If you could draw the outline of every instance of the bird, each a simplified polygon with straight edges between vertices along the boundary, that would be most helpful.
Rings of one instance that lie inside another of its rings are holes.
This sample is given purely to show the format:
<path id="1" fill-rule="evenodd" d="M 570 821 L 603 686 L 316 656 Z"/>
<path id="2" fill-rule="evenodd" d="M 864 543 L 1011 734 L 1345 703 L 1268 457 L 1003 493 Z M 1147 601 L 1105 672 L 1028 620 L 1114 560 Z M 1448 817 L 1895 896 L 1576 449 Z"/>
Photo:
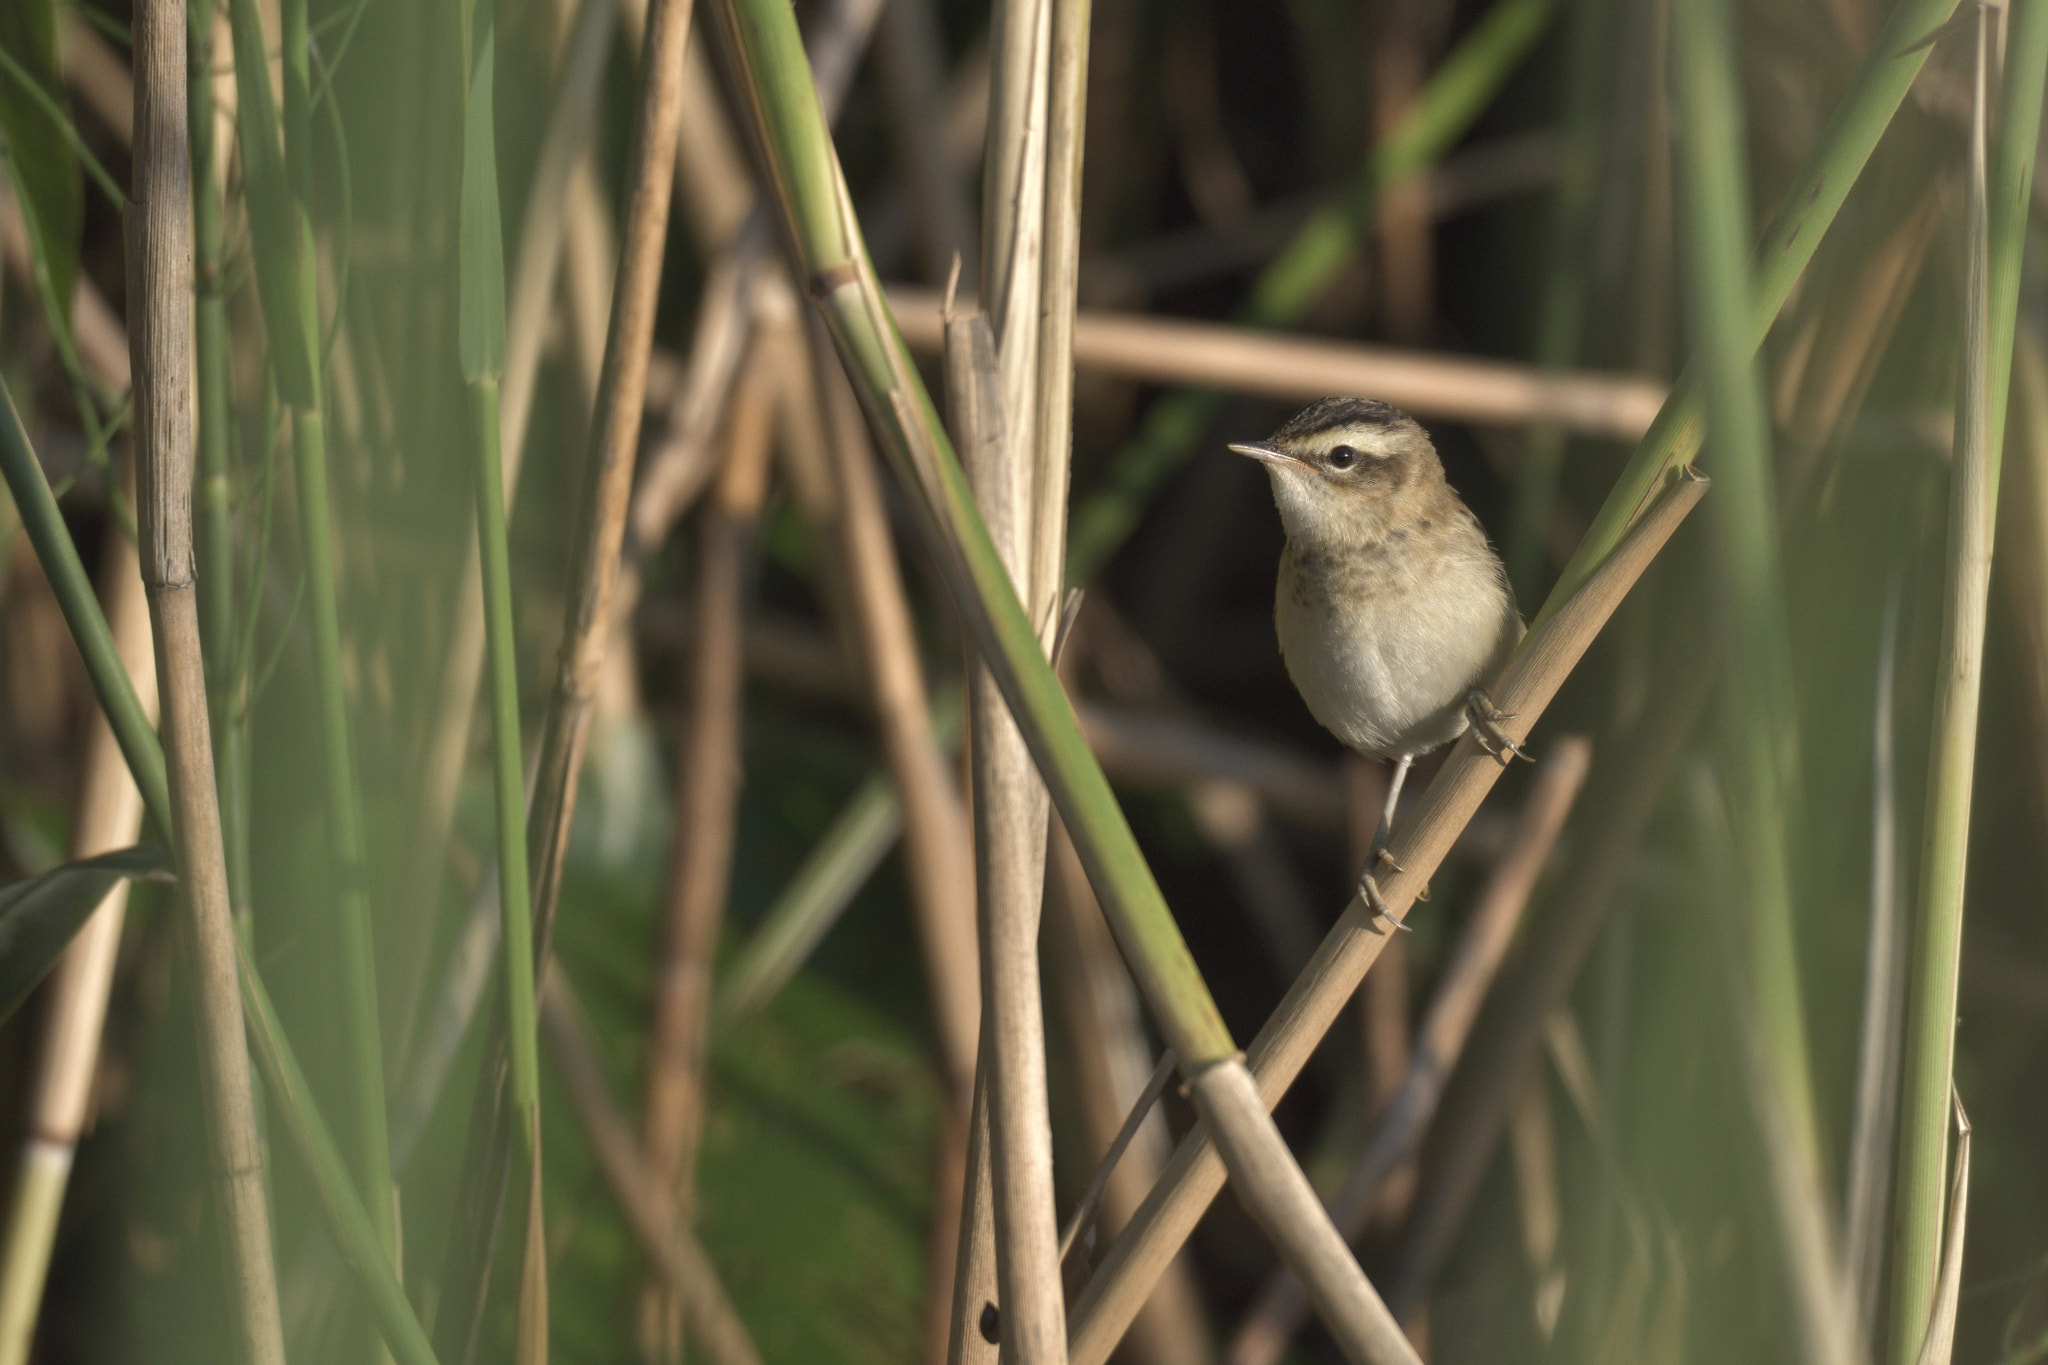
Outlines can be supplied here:
<path id="1" fill-rule="evenodd" d="M 1479 522 L 1448 482 L 1433 441 L 1413 416 L 1376 399 L 1332 396 L 1310 404 L 1263 441 L 1229 443 L 1229 450 L 1264 463 L 1286 535 L 1275 590 L 1275 629 L 1287 673 L 1315 719 L 1352 751 L 1394 763 L 1387 799 L 1358 892 L 1374 915 L 1404 929 L 1377 887 L 1376 870 L 1399 867 L 1388 851 L 1393 818 L 1413 760 L 1475 729 L 1483 747 L 1504 765 L 1526 753 L 1498 725 L 1515 717 L 1496 708 L 1485 690 L 1498 676 L 1526 630 L 1503 564 Z"/>

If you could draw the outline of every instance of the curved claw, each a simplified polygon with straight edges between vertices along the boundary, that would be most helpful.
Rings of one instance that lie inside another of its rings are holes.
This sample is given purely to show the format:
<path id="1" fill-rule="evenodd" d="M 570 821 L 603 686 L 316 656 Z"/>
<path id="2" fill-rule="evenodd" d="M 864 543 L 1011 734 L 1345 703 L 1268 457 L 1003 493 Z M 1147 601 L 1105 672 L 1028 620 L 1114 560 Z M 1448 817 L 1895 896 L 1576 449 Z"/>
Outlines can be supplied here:
<path id="1" fill-rule="evenodd" d="M 1466 711 L 1469 722 L 1481 747 L 1505 767 L 1516 757 L 1532 762 L 1533 758 L 1500 727 L 1498 721 L 1516 719 L 1515 713 L 1500 711 L 1482 689 L 1474 688 L 1468 694 Z"/>
<path id="2" fill-rule="evenodd" d="M 1397 931 L 1409 931 L 1410 927 L 1401 919 L 1392 913 L 1377 885 L 1375 878 L 1369 873 L 1361 878 L 1358 888 L 1358 893 L 1376 917 L 1386 919 Z"/>

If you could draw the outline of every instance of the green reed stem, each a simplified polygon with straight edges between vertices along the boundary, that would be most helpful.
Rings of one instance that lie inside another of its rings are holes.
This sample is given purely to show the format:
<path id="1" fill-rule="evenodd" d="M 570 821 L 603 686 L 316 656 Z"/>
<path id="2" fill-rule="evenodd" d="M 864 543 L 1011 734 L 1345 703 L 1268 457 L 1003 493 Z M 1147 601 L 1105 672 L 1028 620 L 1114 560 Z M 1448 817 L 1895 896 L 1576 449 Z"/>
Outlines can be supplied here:
<path id="1" fill-rule="evenodd" d="M 1942 1248 L 1957 995 L 1987 596 L 2003 429 L 2027 219 L 2027 196 L 2048 65 L 2048 3 L 2026 0 L 2016 6 L 1998 117 L 1994 179 L 1988 187 L 1982 142 L 1974 144 L 1961 371 L 1950 495 L 1949 566 L 1939 654 L 1926 816 L 1903 1050 L 1890 1354 L 1893 1362 L 1917 1361 L 1933 1307 Z"/>
<path id="2" fill-rule="evenodd" d="M 1946 23 L 1958 0 L 1898 0 L 1852 86 L 1839 105 L 1800 176 L 1787 191 L 1754 260 L 1747 340 L 1752 353 L 1759 347 L 1930 52 L 1921 42 Z M 1702 441 L 1702 411 L 1698 380 L 1689 367 L 1617 480 L 1545 602 L 1531 629 L 1566 601 L 1611 552 L 1670 472 L 1691 462 Z"/>
<path id="3" fill-rule="evenodd" d="M 1309 313 L 1369 233 L 1374 207 L 1387 188 L 1439 160 L 1470 128 L 1547 27 L 1556 0 L 1500 0 L 1444 60 L 1396 128 L 1369 155 L 1363 168 L 1339 200 L 1311 217 L 1260 276 L 1236 318 L 1244 324 L 1275 328 L 1295 325 Z M 1212 389 L 1181 388 L 1161 397 L 1147 412 L 1136 436 L 1114 455 L 1099 486 L 1075 511 L 1069 533 L 1066 577 L 1071 584 L 1088 583 L 1131 534 L 1155 490 L 1190 456 L 1222 408 L 1223 396 Z"/>
<path id="4" fill-rule="evenodd" d="M 395 1245 L 379 1006 L 366 878 L 367 860 L 342 677 L 341 641 L 328 494 L 324 417 L 318 407 L 293 410 L 293 441 L 303 564 L 306 579 L 329 836 L 335 868 L 341 953 L 340 964 L 356 1143 L 356 1167 L 370 1215 L 387 1249 Z"/>
<path id="5" fill-rule="evenodd" d="M 0 380 L 0 469 L 21 520 L 87 668 L 87 673 L 135 778 L 150 817 L 166 836 L 173 828 L 166 770 L 161 747 L 133 686 L 46 477 L 36 457 L 4 380 Z"/>
<path id="6" fill-rule="evenodd" d="M 539 1101 L 534 974 L 517 668 L 507 531 L 499 441 L 499 389 L 495 376 L 485 376 L 469 385 L 475 434 L 477 516 L 487 634 L 503 944 L 500 955 L 505 971 L 513 1103 L 523 1146 L 529 1145 Z"/>
<path id="7" fill-rule="evenodd" d="M 291 1139 L 310 1175 L 342 1258 L 359 1280 L 391 1357 L 405 1365 L 438 1365 L 431 1344 L 386 1256 L 380 1233 L 351 1183 L 348 1167 L 317 1106 L 245 944 L 238 954 L 243 1001 L 252 1048 L 272 1095 L 279 1101 Z"/>
<path id="8" fill-rule="evenodd" d="M 1753 234 L 1729 0 L 1680 0 L 1674 11 L 1672 42 L 1681 131 L 1679 169 L 1685 196 L 1685 278 L 1722 496 L 1710 510 L 1718 549 L 1714 559 L 1729 656 L 1721 681 L 1721 757 L 1736 874 L 1726 882 L 1736 890 L 1752 1023 L 1765 1134 L 1784 1271 L 1802 1360 L 1814 1365 L 1850 1365 L 1858 1352 L 1825 1220 L 1820 1137 L 1800 980 L 1789 858 L 1792 831 L 1799 827 L 1796 722 L 1769 425 L 1747 317 L 1752 293 L 1747 256 Z"/>
<path id="9" fill-rule="evenodd" d="M 1117 802 L 1085 739 L 978 512 L 957 458 L 889 314 L 849 210 L 835 154 L 791 10 L 776 0 L 724 0 L 718 9 L 731 41 L 735 67 L 767 149 L 771 177 L 804 273 L 834 335 L 835 344 L 949 577 L 958 602 L 1052 793 L 1149 1001 L 1190 1074 L 1233 1057 L 1236 1050 Z"/>
<path id="10" fill-rule="evenodd" d="M 1792 761 L 1797 745 L 1769 425 L 1749 331 L 1747 245 L 1753 235 L 1727 0 L 1682 0 L 1674 16 L 1672 40 L 1681 129 L 1679 170 L 1687 202 L 1688 300 L 1712 429 L 1715 477 L 1722 494 L 1710 509 L 1730 665 L 1723 673 L 1725 769 L 1735 845 L 1748 873 L 1742 885 L 1752 918 L 1752 968 L 1768 1046 L 1802 1161 L 1817 1173 L 1820 1152 L 1798 980 L 1787 859 L 1787 826 L 1796 822 Z"/>
<path id="11" fill-rule="evenodd" d="M 246 932 L 250 898 L 248 824 L 247 727 L 241 704 L 242 681 L 234 603 L 236 582 L 230 443 L 229 338 L 223 275 L 223 230 L 215 114 L 212 42 L 215 0 L 191 0 L 188 16 L 188 119 L 193 195 L 198 486 L 194 506 L 202 636 L 230 898 L 238 924 Z"/>

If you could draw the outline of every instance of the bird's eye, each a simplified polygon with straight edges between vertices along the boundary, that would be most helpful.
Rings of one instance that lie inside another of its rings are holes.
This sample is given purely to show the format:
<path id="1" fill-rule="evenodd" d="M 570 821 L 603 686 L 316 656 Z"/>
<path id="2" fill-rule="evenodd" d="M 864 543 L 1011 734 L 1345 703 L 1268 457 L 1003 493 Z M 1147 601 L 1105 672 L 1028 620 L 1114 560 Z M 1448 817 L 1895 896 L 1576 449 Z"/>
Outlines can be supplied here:
<path id="1" fill-rule="evenodd" d="M 1355 448 L 1348 445 L 1340 445 L 1329 451 L 1327 458 L 1331 467 L 1338 470 L 1348 470 L 1358 461 L 1359 453 Z"/>

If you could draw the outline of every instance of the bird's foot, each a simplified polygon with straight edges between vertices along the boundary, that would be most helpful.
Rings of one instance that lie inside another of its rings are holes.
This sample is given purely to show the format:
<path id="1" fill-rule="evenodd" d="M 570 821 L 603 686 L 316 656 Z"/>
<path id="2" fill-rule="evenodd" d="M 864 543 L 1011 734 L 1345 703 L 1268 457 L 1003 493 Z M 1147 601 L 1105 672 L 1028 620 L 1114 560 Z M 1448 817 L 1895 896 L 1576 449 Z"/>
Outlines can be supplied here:
<path id="1" fill-rule="evenodd" d="M 1466 713 L 1478 743 L 1505 767 L 1517 756 L 1533 763 L 1534 759 L 1500 727 L 1499 721 L 1515 719 L 1515 714 L 1501 711 L 1496 707 L 1483 689 L 1474 688 L 1467 694 Z"/>
<path id="2" fill-rule="evenodd" d="M 1397 930 L 1406 931 L 1410 928 L 1403 920 L 1393 914 L 1377 884 L 1375 877 L 1369 871 L 1361 877 L 1358 887 L 1358 894 L 1376 918 L 1383 918 Z M 1391 858 L 1386 855 L 1385 850 L 1381 850 L 1379 854 L 1391 863 Z"/>

